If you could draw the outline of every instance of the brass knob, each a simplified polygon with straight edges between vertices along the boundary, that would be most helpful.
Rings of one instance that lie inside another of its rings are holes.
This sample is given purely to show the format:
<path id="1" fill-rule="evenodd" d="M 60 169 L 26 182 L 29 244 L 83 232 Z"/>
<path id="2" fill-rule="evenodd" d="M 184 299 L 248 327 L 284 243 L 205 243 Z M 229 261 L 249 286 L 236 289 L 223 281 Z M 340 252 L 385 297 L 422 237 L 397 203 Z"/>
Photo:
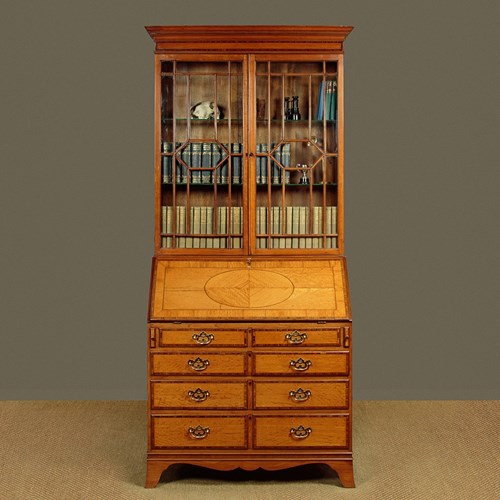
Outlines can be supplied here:
<path id="1" fill-rule="evenodd" d="M 301 344 L 307 339 L 307 335 L 306 333 L 302 333 L 297 330 L 294 330 L 294 331 L 285 335 L 285 340 L 286 340 L 291 344 Z"/>
<path id="2" fill-rule="evenodd" d="M 302 402 L 307 401 L 312 394 L 310 390 L 308 390 L 304 391 L 302 388 L 298 388 L 295 392 L 293 390 L 289 392 L 289 396 L 295 401 L 298 402 Z"/>
<path id="3" fill-rule="evenodd" d="M 297 371 L 307 371 L 312 364 L 312 361 L 308 360 L 307 361 L 302 359 L 303 358 L 299 358 L 297 361 L 291 360 L 290 363 L 291 368 Z"/>
<path id="4" fill-rule="evenodd" d="M 206 345 L 211 343 L 214 339 L 215 338 L 213 334 L 208 334 L 204 331 L 201 331 L 201 332 L 197 334 L 195 332 L 192 336 L 192 340 L 197 343 L 202 345 Z"/>
<path id="5" fill-rule="evenodd" d="M 305 429 L 302 425 L 298 427 L 290 429 L 290 435 L 295 439 L 305 439 L 311 434 L 312 430 L 310 427 L 306 428 Z"/>
<path id="6" fill-rule="evenodd" d="M 188 432 L 191 438 L 196 439 L 204 439 L 208 436 L 210 432 L 210 428 L 208 427 L 204 428 L 200 425 L 199 424 L 196 428 L 190 427 L 188 428 Z"/>
<path id="7" fill-rule="evenodd" d="M 193 370 L 198 371 L 202 371 L 206 369 L 209 365 L 210 364 L 209 360 L 203 360 L 199 357 L 198 357 L 194 360 L 189 359 L 188 364 Z"/>
<path id="8" fill-rule="evenodd" d="M 198 388 L 194 391 L 190 390 L 187 394 L 189 398 L 193 401 L 198 403 L 201 402 L 205 401 L 210 395 L 209 391 L 203 390 L 199 388 Z"/>

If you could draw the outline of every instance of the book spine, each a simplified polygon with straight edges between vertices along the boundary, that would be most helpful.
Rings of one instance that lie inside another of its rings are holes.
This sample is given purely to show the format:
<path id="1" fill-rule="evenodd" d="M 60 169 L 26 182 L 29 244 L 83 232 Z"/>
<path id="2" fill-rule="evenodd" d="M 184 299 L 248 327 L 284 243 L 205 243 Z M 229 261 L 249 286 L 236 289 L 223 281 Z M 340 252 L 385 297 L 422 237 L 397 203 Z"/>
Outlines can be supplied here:
<path id="1" fill-rule="evenodd" d="M 257 155 L 256 160 L 256 183 L 261 185 L 262 181 L 262 172 L 263 158 Z M 256 152 L 257 154 L 262 153 L 263 148 L 263 144 L 257 144 L 256 147 Z"/>
<path id="2" fill-rule="evenodd" d="M 292 234 L 294 235 L 298 235 L 299 233 L 299 218 L 300 216 L 299 211 L 299 207 L 292 207 Z M 299 238 L 296 236 L 292 238 L 292 248 L 299 248 Z"/>
<path id="3" fill-rule="evenodd" d="M 275 151 L 273 155 L 276 159 L 278 161 L 272 161 L 272 184 L 280 184 L 280 178 L 281 168 L 278 162 L 280 162 L 281 164 L 282 158 L 282 149 L 281 151 L 282 146 L 279 146 Z"/>
<path id="4" fill-rule="evenodd" d="M 291 155 L 291 143 L 287 143 L 282 146 L 282 163 L 284 167 L 290 167 Z M 290 171 L 286 169 L 283 173 L 282 183 L 283 181 L 286 185 L 290 183 Z"/>
<path id="5" fill-rule="evenodd" d="M 219 248 L 226 248 L 227 238 L 227 207 L 218 207 L 219 215 L 219 234 L 224 236 L 219 238 Z"/>
<path id="6" fill-rule="evenodd" d="M 316 120 L 322 121 L 323 119 L 324 105 L 325 94 L 324 93 L 325 81 L 321 80 L 319 88 L 318 101 Z"/>
<path id="7" fill-rule="evenodd" d="M 212 165 L 212 143 L 203 142 L 202 145 L 201 164 L 202 168 L 210 169 Z M 207 177 L 206 172 L 208 172 L 208 176 L 210 176 L 210 170 L 205 170 L 198 172 L 199 178 L 198 184 L 202 182 L 202 178 L 206 179 Z"/>
<path id="8" fill-rule="evenodd" d="M 182 151 L 181 155 L 182 159 L 187 166 L 191 166 L 192 148 L 192 143 L 189 143 Z M 189 171 L 185 168 L 187 167 L 182 166 L 182 174 L 181 183 L 187 183 L 188 181 L 188 173 Z"/>
<path id="9" fill-rule="evenodd" d="M 219 145 L 215 143 L 211 143 L 211 167 L 215 168 L 222 159 L 222 151 L 223 151 Z M 212 182 L 211 172 L 211 170 L 203 171 L 203 175 L 202 184 L 208 184 Z M 227 161 L 218 168 L 220 174 L 219 179 L 220 183 L 225 183 L 224 178 L 224 167 L 226 167 L 226 173 L 227 171 Z"/>
<path id="10" fill-rule="evenodd" d="M 186 230 L 186 206 L 178 206 L 177 209 L 177 215 L 176 213 L 177 221 L 177 240 L 176 244 L 177 248 L 186 248 L 186 238 L 185 234 Z"/>
<path id="11" fill-rule="evenodd" d="M 173 244 L 173 239 L 172 235 L 173 229 L 173 207 L 171 206 L 167 206 L 166 215 L 166 231 L 167 235 L 166 240 L 166 248 L 172 248 Z"/>
<path id="12" fill-rule="evenodd" d="M 241 233 L 241 207 L 231 207 L 231 218 L 232 248 L 241 248 L 241 237 L 239 236 Z"/>
<path id="13" fill-rule="evenodd" d="M 271 207 L 271 219 L 272 235 L 280 235 L 280 212 L 281 208 L 277 206 L 273 206 L 275 207 Z M 272 248 L 279 248 L 279 242 L 281 238 L 274 237 L 272 240 Z"/>
<path id="14" fill-rule="evenodd" d="M 226 157 L 226 152 L 221 148 L 218 145 L 214 144 L 214 153 L 213 166 L 215 167 L 222 158 L 226 158 L 227 159 L 223 162 L 219 168 L 220 174 L 220 180 L 222 184 L 228 184 L 229 180 L 229 161 Z M 226 149 L 228 148 L 228 144 L 223 144 Z"/>
<path id="15" fill-rule="evenodd" d="M 165 206 L 161 206 L 161 228 L 160 232 L 163 234 L 167 232 L 166 230 L 167 222 L 167 207 Z M 161 248 L 166 248 L 167 246 L 167 241 L 166 237 L 162 236 L 161 237 Z"/>
<path id="16" fill-rule="evenodd" d="M 240 184 L 242 177 L 242 156 L 232 156 L 232 184 Z M 242 145 L 239 143 L 232 143 L 232 152 L 235 154 L 241 154 Z"/>
<path id="17" fill-rule="evenodd" d="M 171 154 L 173 151 L 173 144 L 170 142 L 164 141 L 162 147 L 162 152 L 170 154 L 167 156 L 162 156 L 162 183 L 172 183 L 172 158 Z"/>
<path id="18" fill-rule="evenodd" d="M 182 175 L 184 166 L 176 159 L 175 160 L 175 171 L 176 169 L 175 176 L 175 182 L 178 184 L 182 183 L 182 179 L 183 177 Z M 176 149 L 180 147 L 181 143 L 176 143 Z M 181 156 L 182 158 L 182 154 L 181 152 Z"/>
<path id="19" fill-rule="evenodd" d="M 270 157 L 266 156 L 262 158 L 261 177 L 261 184 L 267 184 L 268 182 L 269 166 L 270 168 L 269 162 L 269 158 Z M 266 144 L 262 144 L 262 153 L 268 154 L 269 150 L 268 145 Z"/>
<path id="20" fill-rule="evenodd" d="M 331 235 L 336 234 L 337 230 L 337 225 L 336 221 L 337 215 L 337 207 L 332 206 L 328 206 L 326 209 L 326 231 L 329 236 L 327 238 L 327 248 L 337 248 L 337 237 Z"/>
<path id="21" fill-rule="evenodd" d="M 293 207 L 287 206 L 285 209 L 286 218 L 285 222 L 285 226 L 286 234 L 290 236 L 293 232 L 293 227 L 292 223 L 293 219 Z M 292 248 L 292 238 L 288 236 L 285 239 L 285 248 L 289 249 Z"/>
<path id="22" fill-rule="evenodd" d="M 299 219 L 299 227 L 298 232 L 303 236 L 300 236 L 299 239 L 299 248 L 307 248 L 306 245 L 306 239 L 303 235 L 307 232 L 307 208 L 309 207 L 302 206 L 298 207 Z"/>
<path id="23" fill-rule="evenodd" d="M 202 147 L 202 143 L 192 143 L 191 162 L 191 166 L 194 168 L 200 168 L 201 166 Z M 191 170 L 191 184 L 199 184 L 200 174 L 200 170 Z"/>
<path id="24" fill-rule="evenodd" d="M 206 234 L 211 236 L 205 238 L 206 243 L 205 247 L 208 248 L 213 248 L 213 239 L 214 241 L 213 234 L 213 207 L 209 206 L 210 207 L 205 207 L 206 209 Z"/>
<path id="25" fill-rule="evenodd" d="M 207 208 L 209 207 L 204 206 L 200 208 L 200 234 L 205 236 L 208 232 L 207 221 Z M 200 238 L 200 248 L 206 248 L 206 246 L 207 238 L 203 236 L 201 237 Z"/>
<path id="26" fill-rule="evenodd" d="M 312 234 L 315 235 L 320 235 L 321 233 L 322 211 L 322 207 L 320 206 L 313 207 Z M 322 248 L 322 240 L 319 236 L 315 236 L 312 240 L 312 248 Z"/>

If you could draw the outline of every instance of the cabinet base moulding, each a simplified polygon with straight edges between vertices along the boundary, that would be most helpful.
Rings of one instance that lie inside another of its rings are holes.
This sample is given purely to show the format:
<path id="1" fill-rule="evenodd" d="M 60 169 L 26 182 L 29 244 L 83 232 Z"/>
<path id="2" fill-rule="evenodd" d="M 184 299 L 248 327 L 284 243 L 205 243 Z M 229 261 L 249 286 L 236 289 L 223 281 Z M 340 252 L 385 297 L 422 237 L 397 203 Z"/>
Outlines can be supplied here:
<path id="1" fill-rule="evenodd" d="M 271 459 L 246 459 L 242 460 L 232 459 L 189 459 L 187 458 L 181 461 L 177 460 L 155 459 L 148 460 L 145 487 L 148 488 L 154 488 L 158 483 L 163 472 L 167 470 L 171 465 L 178 464 L 192 465 L 204 467 L 221 471 L 229 471 L 239 468 L 248 471 L 253 471 L 258 469 L 262 469 L 271 471 L 285 469 L 298 466 L 314 464 L 323 464 L 328 466 L 337 473 L 342 486 L 346 488 L 355 488 L 353 469 L 353 464 L 352 459 L 307 459 L 299 460 L 295 459 L 287 460 L 282 458 L 273 460 Z"/>

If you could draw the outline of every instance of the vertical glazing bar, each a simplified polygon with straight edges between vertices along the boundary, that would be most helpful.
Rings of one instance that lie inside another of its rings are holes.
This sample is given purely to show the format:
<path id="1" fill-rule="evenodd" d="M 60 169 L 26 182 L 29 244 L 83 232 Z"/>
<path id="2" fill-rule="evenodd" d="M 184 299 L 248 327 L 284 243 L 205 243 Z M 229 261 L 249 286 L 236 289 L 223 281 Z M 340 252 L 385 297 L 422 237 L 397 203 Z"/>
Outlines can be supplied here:
<path id="1" fill-rule="evenodd" d="M 191 217 L 190 202 L 191 204 L 190 195 L 190 186 L 191 180 L 190 169 L 186 168 L 186 230 L 185 228 L 186 234 L 191 234 Z M 191 139 L 191 118 L 190 113 L 191 91 L 191 76 L 189 73 L 187 77 L 187 140 L 184 146 L 189 147 L 186 143 Z M 186 237 L 186 242 L 189 241 L 193 242 L 191 237 L 189 240 Z"/>
<path id="2" fill-rule="evenodd" d="M 312 77 L 313 76 L 309 75 L 308 90 L 308 139 L 311 139 L 312 131 L 311 132 L 312 122 L 311 124 L 312 116 Z"/>
<path id="3" fill-rule="evenodd" d="M 339 55 L 337 62 L 337 119 L 335 123 L 335 129 L 337 132 L 337 157 L 336 166 L 337 170 L 335 179 L 337 192 L 337 219 L 336 223 L 337 243 L 337 247 L 343 254 L 344 248 L 344 159 L 344 88 L 343 55 Z"/>
<path id="4" fill-rule="evenodd" d="M 228 85 L 228 98 L 227 107 L 228 113 L 227 117 L 228 123 L 227 125 L 228 129 L 228 141 L 227 145 L 228 151 L 227 163 L 228 173 L 228 229 L 229 236 L 228 243 L 228 248 L 232 248 L 232 237 L 231 237 L 233 225 L 232 220 L 232 181 L 233 183 L 232 166 L 233 159 L 232 154 L 233 148 L 231 130 L 231 61 L 227 61 Z"/>
<path id="5" fill-rule="evenodd" d="M 327 115 L 326 108 L 326 61 L 323 59 L 323 84 L 322 88 L 323 130 L 323 145 L 322 170 L 322 220 L 323 248 L 327 248 L 326 226 L 327 228 L 326 219 L 326 211 L 327 183 L 326 169 L 328 168 L 327 158 L 325 155 L 328 151 L 329 143 L 327 140 L 327 126 L 326 119 Z"/>
<path id="6" fill-rule="evenodd" d="M 215 139 L 218 140 L 218 120 L 217 116 L 218 112 L 218 74 L 216 73 L 213 75 L 215 80 L 214 102 L 214 127 Z"/>
<path id="7" fill-rule="evenodd" d="M 262 153 L 266 152 L 269 155 L 271 148 L 271 63 L 269 60 L 267 63 L 267 88 L 268 114 L 267 118 L 268 122 L 268 127 L 267 147 L 262 152 Z M 269 176 L 267 177 L 268 187 L 268 193 L 266 222 L 267 226 L 265 233 L 269 234 L 270 230 L 270 213 L 271 209 L 270 204 L 270 195 L 269 188 L 270 190 Z M 265 160 L 265 167 L 269 175 L 269 156 L 266 157 L 261 159 L 261 169 Z M 269 235 L 266 239 L 266 244 L 267 248 L 270 248 L 270 239 Z"/>
<path id="8" fill-rule="evenodd" d="M 308 139 L 310 141 L 310 148 L 315 148 L 312 144 L 312 82 L 312 77 L 309 73 L 308 88 Z M 311 169 L 309 175 L 309 209 L 308 224 L 308 228 L 306 232 L 310 234 L 312 233 L 313 207 L 313 195 L 314 173 L 313 169 Z"/>
<path id="9" fill-rule="evenodd" d="M 176 249 L 178 245 L 178 238 L 177 234 L 178 230 L 177 225 L 177 218 L 176 195 L 177 163 L 176 144 L 176 98 L 175 100 L 177 81 L 176 83 L 177 74 L 176 62 L 174 59 L 173 64 L 172 87 L 173 85 L 172 94 L 172 133 L 173 131 L 172 139 L 173 143 L 172 148 L 173 152 L 172 161 L 172 221 L 173 232 L 172 245 Z"/>

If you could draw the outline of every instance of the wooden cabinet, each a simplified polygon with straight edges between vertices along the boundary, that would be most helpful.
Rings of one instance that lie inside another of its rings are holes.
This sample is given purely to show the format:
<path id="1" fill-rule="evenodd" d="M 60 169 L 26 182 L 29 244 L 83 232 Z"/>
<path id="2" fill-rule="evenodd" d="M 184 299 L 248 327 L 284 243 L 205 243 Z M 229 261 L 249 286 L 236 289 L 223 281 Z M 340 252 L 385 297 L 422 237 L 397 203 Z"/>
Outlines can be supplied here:
<path id="1" fill-rule="evenodd" d="M 352 27 L 261 26 L 171 26 L 146 28 L 155 42 L 155 249 L 152 267 L 148 323 L 148 447 L 146 487 L 155 487 L 162 472 L 175 463 L 188 463 L 222 470 L 263 468 L 273 470 L 313 463 L 329 464 L 338 473 L 343 486 L 353 487 L 352 456 L 352 321 L 344 253 L 343 44 Z"/>

